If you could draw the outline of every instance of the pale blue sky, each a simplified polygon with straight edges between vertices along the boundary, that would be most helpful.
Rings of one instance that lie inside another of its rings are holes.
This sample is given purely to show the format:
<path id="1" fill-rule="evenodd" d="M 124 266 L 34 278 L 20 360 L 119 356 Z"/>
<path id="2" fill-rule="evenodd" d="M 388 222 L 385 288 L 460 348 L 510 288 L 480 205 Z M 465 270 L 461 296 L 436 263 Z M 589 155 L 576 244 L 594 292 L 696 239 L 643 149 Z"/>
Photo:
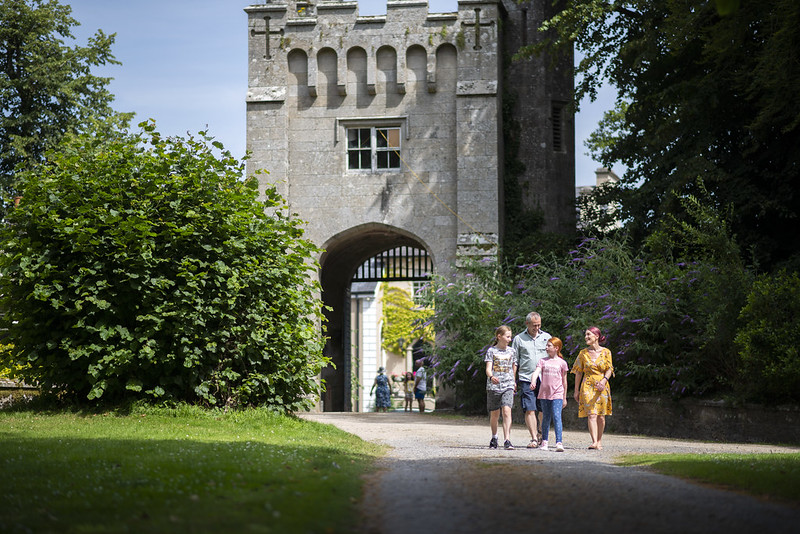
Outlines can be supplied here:
<path id="1" fill-rule="evenodd" d="M 238 158 L 245 153 L 245 98 L 247 82 L 247 20 L 243 7 L 260 1 L 235 0 L 61 0 L 73 7 L 73 17 L 82 23 L 74 32 L 81 45 L 98 29 L 117 34 L 113 52 L 122 65 L 99 70 L 98 74 L 114 77 L 110 89 L 116 96 L 116 110 L 136 112 L 135 122 L 151 118 L 156 120 L 159 131 L 168 135 L 182 135 L 208 128 L 210 134 L 220 141 Z M 595 104 L 583 102 L 581 111 L 576 118 L 576 185 L 593 185 L 597 164 L 584 154 L 583 141 L 595 127 L 604 110 L 613 104 L 613 93 L 606 90 Z M 359 0 L 360 15 L 382 14 L 386 12 L 386 0 Z M 457 10 L 457 0 L 429 0 L 431 12 L 448 12 Z"/>

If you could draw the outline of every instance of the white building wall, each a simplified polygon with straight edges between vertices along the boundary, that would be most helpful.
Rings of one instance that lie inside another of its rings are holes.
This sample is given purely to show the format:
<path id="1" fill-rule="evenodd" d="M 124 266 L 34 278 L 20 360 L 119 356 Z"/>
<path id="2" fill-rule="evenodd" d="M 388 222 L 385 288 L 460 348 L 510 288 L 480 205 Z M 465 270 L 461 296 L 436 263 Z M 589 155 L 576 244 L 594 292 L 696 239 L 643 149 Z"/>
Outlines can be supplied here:
<path id="1" fill-rule="evenodd" d="M 361 342 L 363 359 L 361 368 L 362 372 L 361 381 L 362 386 L 361 399 L 361 412 L 374 411 L 375 405 L 374 395 L 369 394 L 379 367 L 380 351 L 378 313 L 379 308 L 377 299 L 363 299 L 362 336 Z"/>

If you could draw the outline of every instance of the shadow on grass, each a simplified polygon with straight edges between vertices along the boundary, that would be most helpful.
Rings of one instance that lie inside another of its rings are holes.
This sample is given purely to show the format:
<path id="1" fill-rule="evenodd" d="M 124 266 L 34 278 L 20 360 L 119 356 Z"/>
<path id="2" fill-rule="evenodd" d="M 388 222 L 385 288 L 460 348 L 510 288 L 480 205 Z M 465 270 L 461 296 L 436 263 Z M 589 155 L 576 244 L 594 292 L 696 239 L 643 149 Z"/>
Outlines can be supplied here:
<path id="1" fill-rule="evenodd" d="M 281 445 L 260 441 L 200 441 L 196 439 L 151 439 L 155 436 L 85 439 L 73 436 L 21 437 L 7 428 L 0 433 L 0 468 L 4 481 L 0 488 L 0 532 L 240 532 L 349 532 L 355 522 L 354 505 L 361 492 L 361 475 L 372 463 L 373 457 L 323 445 Z"/>

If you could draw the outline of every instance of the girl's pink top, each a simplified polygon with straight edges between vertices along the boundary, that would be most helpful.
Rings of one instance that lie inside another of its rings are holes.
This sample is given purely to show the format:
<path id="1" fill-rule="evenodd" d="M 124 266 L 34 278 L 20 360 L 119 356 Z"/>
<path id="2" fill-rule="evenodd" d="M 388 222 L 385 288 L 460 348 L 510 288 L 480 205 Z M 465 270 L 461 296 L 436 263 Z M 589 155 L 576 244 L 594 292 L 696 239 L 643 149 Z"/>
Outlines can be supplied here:
<path id="1" fill-rule="evenodd" d="M 538 395 L 538 399 L 552 400 L 563 399 L 565 392 L 563 383 L 563 379 L 569 371 L 568 366 L 564 359 L 556 356 L 552 358 L 548 357 L 540 359 L 537 365 L 541 370 L 541 384 Z"/>

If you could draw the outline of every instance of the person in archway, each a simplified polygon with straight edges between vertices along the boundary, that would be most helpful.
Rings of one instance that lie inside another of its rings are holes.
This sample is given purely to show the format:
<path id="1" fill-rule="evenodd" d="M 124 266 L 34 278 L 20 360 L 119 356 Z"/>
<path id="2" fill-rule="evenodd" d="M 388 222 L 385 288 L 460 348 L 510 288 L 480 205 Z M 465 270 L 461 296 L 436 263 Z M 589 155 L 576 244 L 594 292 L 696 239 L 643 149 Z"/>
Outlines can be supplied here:
<path id="1" fill-rule="evenodd" d="M 425 398 L 427 386 L 427 374 L 424 365 L 426 361 L 422 358 L 415 361 L 418 366 L 416 373 L 414 384 L 414 395 L 418 402 L 419 410 L 420 414 L 425 412 Z"/>
<path id="2" fill-rule="evenodd" d="M 609 349 L 600 345 L 607 340 L 598 327 L 592 326 L 585 331 L 585 341 L 588 347 L 581 350 L 574 364 L 571 372 L 576 375 L 574 390 L 574 397 L 579 407 L 578 417 L 583 418 L 588 418 L 588 428 L 592 442 L 588 449 L 602 450 L 602 438 L 605 426 L 605 415 L 612 415 L 612 403 L 609 380 L 613 373 L 612 353 Z"/>
<path id="3" fill-rule="evenodd" d="M 530 434 L 530 442 L 527 448 L 536 448 L 541 438 L 542 407 L 538 399 L 540 379 L 531 384 L 531 378 L 540 360 L 547 356 L 546 347 L 551 335 L 541 329 L 542 321 L 540 314 L 536 312 L 530 312 L 526 318 L 526 330 L 513 338 L 512 347 L 516 351 L 518 360 L 518 375 L 521 405 L 526 426 Z"/>
<path id="4" fill-rule="evenodd" d="M 411 412 L 413 411 L 414 390 L 414 376 L 412 372 L 406 371 L 404 378 L 404 392 L 405 396 L 404 401 L 404 411 Z"/>
<path id="5" fill-rule="evenodd" d="M 376 396 L 376 411 L 386 412 L 391 405 L 391 391 L 389 381 L 389 379 L 385 373 L 385 367 L 379 367 L 378 374 L 375 378 L 373 385 L 370 391 L 370 396 L 377 387 Z"/>

